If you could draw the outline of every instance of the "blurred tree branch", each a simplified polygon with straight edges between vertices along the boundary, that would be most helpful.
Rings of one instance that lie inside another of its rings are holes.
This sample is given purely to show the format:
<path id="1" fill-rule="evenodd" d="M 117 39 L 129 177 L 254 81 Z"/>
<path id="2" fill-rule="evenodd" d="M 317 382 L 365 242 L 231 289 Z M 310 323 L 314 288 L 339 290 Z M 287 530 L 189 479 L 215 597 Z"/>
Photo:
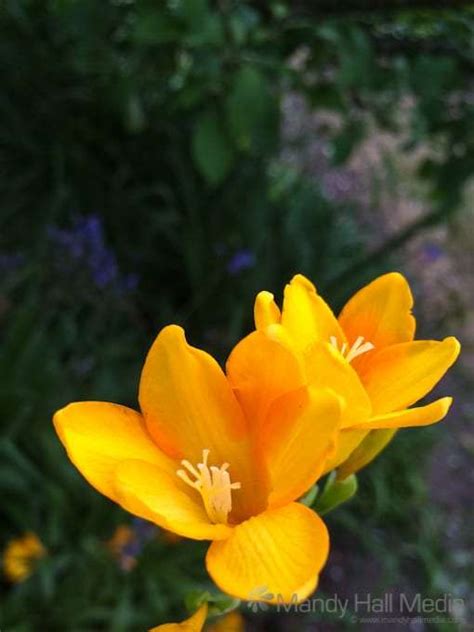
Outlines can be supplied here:
<path id="1" fill-rule="evenodd" d="M 432 38 L 397 37 L 389 35 L 382 36 L 372 36 L 372 42 L 378 55 L 389 56 L 402 54 L 408 57 L 414 57 L 421 54 L 445 56 L 455 56 L 466 72 L 471 73 L 474 71 L 474 60 L 457 46 L 452 43 L 438 37 Z"/>
<path id="2" fill-rule="evenodd" d="M 444 207 L 433 209 L 415 220 L 390 237 L 374 250 L 353 263 L 350 267 L 340 273 L 328 282 L 324 289 L 330 292 L 336 292 L 338 288 L 342 287 L 356 276 L 385 260 L 419 233 L 428 228 L 445 221 L 457 212 L 456 206 L 448 210 Z"/>

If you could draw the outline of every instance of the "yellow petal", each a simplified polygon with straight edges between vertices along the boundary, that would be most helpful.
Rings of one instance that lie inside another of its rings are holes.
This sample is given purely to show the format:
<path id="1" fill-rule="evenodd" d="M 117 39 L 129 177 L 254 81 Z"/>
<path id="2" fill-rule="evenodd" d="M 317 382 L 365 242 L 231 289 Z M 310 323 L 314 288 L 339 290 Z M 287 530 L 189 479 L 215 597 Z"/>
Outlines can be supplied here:
<path id="1" fill-rule="evenodd" d="M 230 464 L 229 472 L 233 481 L 241 483 L 242 489 L 233 494 L 234 511 L 240 515 L 262 510 L 264 506 L 261 491 L 256 483 L 258 477 L 253 468 L 250 444 L 244 415 L 221 368 L 210 355 L 187 344 L 183 329 L 174 325 L 163 328 L 149 351 L 142 373 L 139 392 L 139 400 L 148 430 L 162 450 L 174 457 L 188 459 L 193 465 L 201 462 L 203 449 L 210 449 L 209 464 L 219 466 L 226 462 Z"/>
<path id="2" fill-rule="evenodd" d="M 329 457 L 324 466 L 323 475 L 338 467 L 342 463 L 346 461 L 354 450 L 362 443 L 370 431 L 362 430 L 344 429 L 339 434 L 337 440 L 337 446 L 335 454 Z"/>
<path id="3" fill-rule="evenodd" d="M 459 353 L 460 347 L 458 342 L 455 338 L 451 337 L 440 342 L 434 341 L 418 341 L 398 344 L 383 349 L 373 355 L 368 370 L 362 377 L 363 381 L 372 403 L 374 414 L 380 414 L 405 409 L 429 393 L 456 359 Z"/>
<path id="4" fill-rule="evenodd" d="M 279 323 L 281 318 L 281 314 L 279 309 L 274 300 L 274 295 L 266 291 L 260 291 L 256 298 L 254 309 L 254 315 L 255 325 L 257 330 L 264 330 L 270 325 Z"/>
<path id="5" fill-rule="evenodd" d="M 357 426 L 360 429 L 376 429 L 399 428 L 430 425 L 438 422 L 445 417 L 452 403 L 452 397 L 444 397 L 424 406 L 372 417 L 369 421 Z"/>
<path id="6" fill-rule="evenodd" d="M 157 337 L 147 356 L 140 380 L 139 397 L 141 407 L 148 429 L 160 447 L 175 458 L 185 457 L 194 461 L 201 459 L 203 447 L 221 452 L 221 445 L 226 439 L 231 443 L 237 443 L 246 435 L 245 420 L 222 371 L 216 361 L 208 354 L 187 344 L 182 328 L 172 325 L 164 328 Z"/>
<path id="7" fill-rule="evenodd" d="M 150 629 L 149 632 L 201 632 L 207 616 L 208 610 L 207 602 L 205 603 L 189 618 L 180 623 L 175 623 L 163 624 Z"/>
<path id="8" fill-rule="evenodd" d="M 182 536 L 194 539 L 219 539 L 228 537 L 231 533 L 231 528 L 222 524 L 211 524 L 205 510 L 199 493 L 181 482 L 175 473 L 170 474 L 151 464 L 136 460 L 127 460 L 119 464 L 115 469 L 114 484 L 117 501 L 128 511 Z"/>
<path id="9" fill-rule="evenodd" d="M 384 449 L 394 436 L 397 430 L 393 427 L 388 429 L 374 430 L 369 432 L 364 440 L 360 444 L 340 466 L 337 472 L 337 480 L 343 480 L 352 474 L 357 472 L 369 463 Z"/>
<path id="10" fill-rule="evenodd" d="M 314 285 L 302 275 L 296 275 L 286 287 L 284 293 L 284 300 L 281 321 L 282 326 L 288 331 L 296 346 L 300 350 L 304 350 L 310 345 L 317 341 L 329 341 L 331 336 L 335 336 L 341 344 L 345 342 L 345 336 L 336 318 L 327 304 L 316 292 Z"/>
<path id="11" fill-rule="evenodd" d="M 400 273 L 394 272 L 379 277 L 357 292 L 348 302 L 343 309 L 339 317 L 339 323 L 344 330 L 350 347 L 360 335 L 372 343 L 376 349 L 381 349 L 387 346 L 412 340 L 415 332 L 415 320 L 411 313 L 413 298 L 407 281 Z M 365 358 L 361 356 L 360 361 Z"/>
<path id="12" fill-rule="evenodd" d="M 77 402 L 67 406 L 56 413 L 53 420 L 57 432 L 71 460 L 88 482 L 99 491 L 113 500 L 117 500 L 113 483 L 115 467 L 122 461 L 128 459 L 136 459 L 150 463 L 170 472 L 176 470 L 173 461 L 164 455 L 153 442 L 146 429 L 141 415 L 135 411 L 120 405 L 102 402 Z"/>
<path id="13" fill-rule="evenodd" d="M 398 428 L 428 425 L 440 421 L 447 413 L 452 402 L 452 398 L 446 397 L 425 406 L 373 417 L 365 423 L 340 433 L 338 453 L 328 465 L 327 470 L 338 467 L 338 478 L 341 480 L 360 470 L 373 460 L 386 446 L 392 439 Z"/>
<path id="14" fill-rule="evenodd" d="M 371 402 L 356 372 L 338 351 L 328 343 L 317 343 L 309 347 L 305 355 L 305 364 L 308 383 L 318 388 L 330 388 L 343 398 L 345 404 L 341 420 L 341 428 L 347 428 L 368 419 L 371 413 Z"/>
<path id="15" fill-rule="evenodd" d="M 271 603 L 298 601 L 305 599 L 315 588 L 319 573 L 326 561 L 329 548 L 329 535 L 323 522 L 313 511 L 298 503 L 292 503 L 285 506 L 267 511 L 237 526 L 228 540 L 212 543 L 208 551 L 206 561 L 208 571 L 214 581 L 221 590 L 237 598 L 255 601 L 267 601 Z"/>
<path id="16" fill-rule="evenodd" d="M 271 493 L 269 499 L 269 506 L 280 506 L 294 500 L 304 494 L 316 481 L 322 473 L 326 460 L 335 451 L 335 443 L 339 428 L 341 412 L 341 405 L 338 397 L 332 391 L 301 388 L 279 398 L 270 408 L 266 419 L 257 440 L 262 457 L 267 466 L 271 482 Z"/>
<path id="17" fill-rule="evenodd" d="M 222 525 L 211 525 L 198 493 L 181 482 L 176 473 L 178 466 L 174 461 L 162 453 L 147 434 L 141 414 L 122 406 L 100 402 L 80 402 L 72 404 L 57 412 L 53 420 L 59 436 L 66 449 L 71 460 L 92 486 L 127 510 L 172 531 L 196 539 L 210 539 L 229 536 L 229 529 Z"/>
<path id="18" fill-rule="evenodd" d="M 233 388 L 249 423 L 249 428 L 254 429 L 265 418 L 268 408 L 272 402 L 283 394 L 296 389 L 304 384 L 304 378 L 302 369 L 297 358 L 288 348 L 259 331 L 255 331 L 238 343 L 232 352 L 227 362 L 226 368 L 229 381 Z"/>

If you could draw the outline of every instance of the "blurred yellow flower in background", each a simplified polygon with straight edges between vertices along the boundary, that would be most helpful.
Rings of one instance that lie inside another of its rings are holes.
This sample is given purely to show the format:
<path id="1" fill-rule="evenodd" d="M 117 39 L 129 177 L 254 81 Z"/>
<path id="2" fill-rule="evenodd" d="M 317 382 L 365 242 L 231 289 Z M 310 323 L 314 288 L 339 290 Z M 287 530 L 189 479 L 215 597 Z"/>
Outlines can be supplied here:
<path id="1" fill-rule="evenodd" d="M 26 580 L 32 574 L 39 559 L 43 558 L 46 554 L 45 548 L 36 534 L 29 532 L 20 537 L 12 539 L 7 545 L 3 554 L 3 571 L 6 578 L 13 583 L 20 583 Z"/>
<path id="2" fill-rule="evenodd" d="M 112 536 L 106 543 L 108 549 L 115 555 L 119 555 L 124 547 L 130 543 L 134 539 L 134 534 L 133 530 L 130 526 L 125 524 L 122 524 L 117 526 Z"/>
<path id="3" fill-rule="evenodd" d="M 132 570 L 136 565 L 137 561 L 135 556 L 128 553 L 127 549 L 134 543 L 136 537 L 133 529 L 128 525 L 122 524 L 117 526 L 116 530 L 112 536 L 106 543 L 108 549 L 117 560 L 121 568 L 126 571 Z"/>
<path id="4" fill-rule="evenodd" d="M 379 277 L 357 292 L 347 303 L 337 318 L 311 282 L 302 275 L 296 275 L 285 288 L 282 312 L 277 306 L 271 293 L 259 292 L 255 304 L 256 331 L 239 344 L 246 345 L 260 332 L 296 351 L 300 360 L 300 379 L 302 383 L 335 389 L 347 403 L 342 418 L 338 452 L 327 462 L 326 471 L 341 466 L 338 477 L 343 478 L 363 467 L 389 442 L 397 428 L 426 425 L 438 422 L 446 416 L 453 398 L 444 397 L 424 406 L 408 408 L 431 391 L 459 355 L 460 345 L 453 336 L 440 341 L 414 341 L 416 323 L 412 314 L 413 298 L 407 281 L 401 274 L 394 272 Z M 239 391 L 243 378 L 238 371 L 233 371 L 230 376 L 234 387 Z"/>
<path id="5" fill-rule="evenodd" d="M 156 526 L 149 522 L 138 518 L 133 518 L 132 524 L 119 524 L 116 528 L 113 535 L 106 543 L 108 549 L 117 561 L 121 569 L 125 571 L 130 571 L 135 567 L 142 552 L 147 543 L 155 539 L 158 534 L 158 530 Z"/>
<path id="6" fill-rule="evenodd" d="M 316 587 L 319 573 L 328 556 L 329 538 L 324 522 L 313 511 L 296 501 L 316 482 L 328 457 L 334 453 L 341 412 L 340 398 L 327 388 L 316 389 L 299 385 L 282 400 L 265 375 L 261 378 L 257 370 L 248 379 L 246 397 L 238 399 L 223 371 L 210 355 L 187 344 L 182 328 L 172 325 L 162 330 L 149 351 L 142 373 L 139 390 L 141 414 L 126 407 L 104 402 L 81 402 L 72 404 L 55 413 L 54 424 L 72 462 L 94 487 L 132 513 L 179 535 L 199 540 L 213 540 L 205 559 L 208 572 L 222 591 L 245 600 L 261 585 L 268 588 L 261 600 L 286 602 L 305 599 Z M 285 347 L 261 334 L 241 358 L 238 348 L 233 354 L 233 363 L 249 363 L 257 369 L 261 363 L 274 368 L 276 378 L 291 382 L 298 363 L 297 358 Z"/>

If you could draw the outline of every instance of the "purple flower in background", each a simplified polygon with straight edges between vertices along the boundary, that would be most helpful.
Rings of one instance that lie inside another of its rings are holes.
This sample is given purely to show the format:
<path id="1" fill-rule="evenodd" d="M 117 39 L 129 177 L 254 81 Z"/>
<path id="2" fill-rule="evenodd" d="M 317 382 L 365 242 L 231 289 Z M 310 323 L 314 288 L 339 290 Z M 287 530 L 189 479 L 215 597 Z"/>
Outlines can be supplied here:
<path id="1" fill-rule="evenodd" d="M 237 275 L 246 270 L 255 266 L 256 260 L 255 254 L 251 251 L 247 249 L 242 249 L 235 252 L 233 256 L 230 259 L 227 264 L 227 270 L 230 275 L 233 276 Z"/>
<path id="2" fill-rule="evenodd" d="M 434 242 L 424 244 L 422 249 L 422 253 L 426 261 L 432 262 L 436 261 L 442 257 L 444 253 L 443 248 Z"/>
<path id="3" fill-rule="evenodd" d="M 134 290 L 138 283 L 138 276 L 131 274 L 121 277 L 115 253 L 106 245 L 102 221 L 98 214 L 82 217 L 78 216 L 70 229 L 63 229 L 53 226 L 48 227 L 48 235 L 58 248 L 62 249 L 72 262 L 85 267 L 90 274 L 95 284 L 100 290 L 111 287 L 126 292 Z"/>
<path id="4" fill-rule="evenodd" d="M 155 537 L 158 531 L 157 527 L 153 524 L 145 520 L 138 518 L 133 518 L 131 526 L 134 534 L 133 538 L 124 548 L 124 554 L 137 557 L 141 552 L 145 545 Z"/>
<path id="5" fill-rule="evenodd" d="M 20 267 L 25 263 L 25 259 L 23 255 L 19 253 L 9 254 L 11 253 L 0 253 L 0 271 L 3 273 L 10 272 L 14 271 Z"/>

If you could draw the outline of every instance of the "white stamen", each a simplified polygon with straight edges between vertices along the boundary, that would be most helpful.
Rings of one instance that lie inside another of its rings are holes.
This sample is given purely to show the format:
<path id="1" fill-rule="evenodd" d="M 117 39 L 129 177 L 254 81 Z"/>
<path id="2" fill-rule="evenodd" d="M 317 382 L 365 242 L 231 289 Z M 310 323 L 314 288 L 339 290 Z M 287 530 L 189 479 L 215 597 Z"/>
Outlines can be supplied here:
<path id="1" fill-rule="evenodd" d="M 201 494 L 205 508 L 211 522 L 216 524 L 220 523 L 227 524 L 227 517 L 232 508 L 232 503 L 231 490 L 242 488 L 239 482 L 231 483 L 230 475 L 228 471 L 229 463 L 224 463 L 221 467 L 213 466 L 208 466 L 207 461 L 210 451 L 204 448 L 203 453 L 202 462 L 195 467 L 186 459 L 181 462 L 187 471 L 181 469 L 177 471 L 177 476 L 187 484 L 197 490 Z M 190 479 L 188 472 L 194 476 L 195 480 Z"/>
<path id="2" fill-rule="evenodd" d="M 350 348 L 346 354 L 347 343 L 343 343 L 340 350 L 339 348 L 338 339 L 334 336 L 330 336 L 330 344 L 343 355 L 348 362 L 350 362 L 359 356 L 365 353 L 374 349 L 375 347 L 372 343 L 368 341 L 364 342 L 364 337 L 358 336 L 356 340 Z"/>

